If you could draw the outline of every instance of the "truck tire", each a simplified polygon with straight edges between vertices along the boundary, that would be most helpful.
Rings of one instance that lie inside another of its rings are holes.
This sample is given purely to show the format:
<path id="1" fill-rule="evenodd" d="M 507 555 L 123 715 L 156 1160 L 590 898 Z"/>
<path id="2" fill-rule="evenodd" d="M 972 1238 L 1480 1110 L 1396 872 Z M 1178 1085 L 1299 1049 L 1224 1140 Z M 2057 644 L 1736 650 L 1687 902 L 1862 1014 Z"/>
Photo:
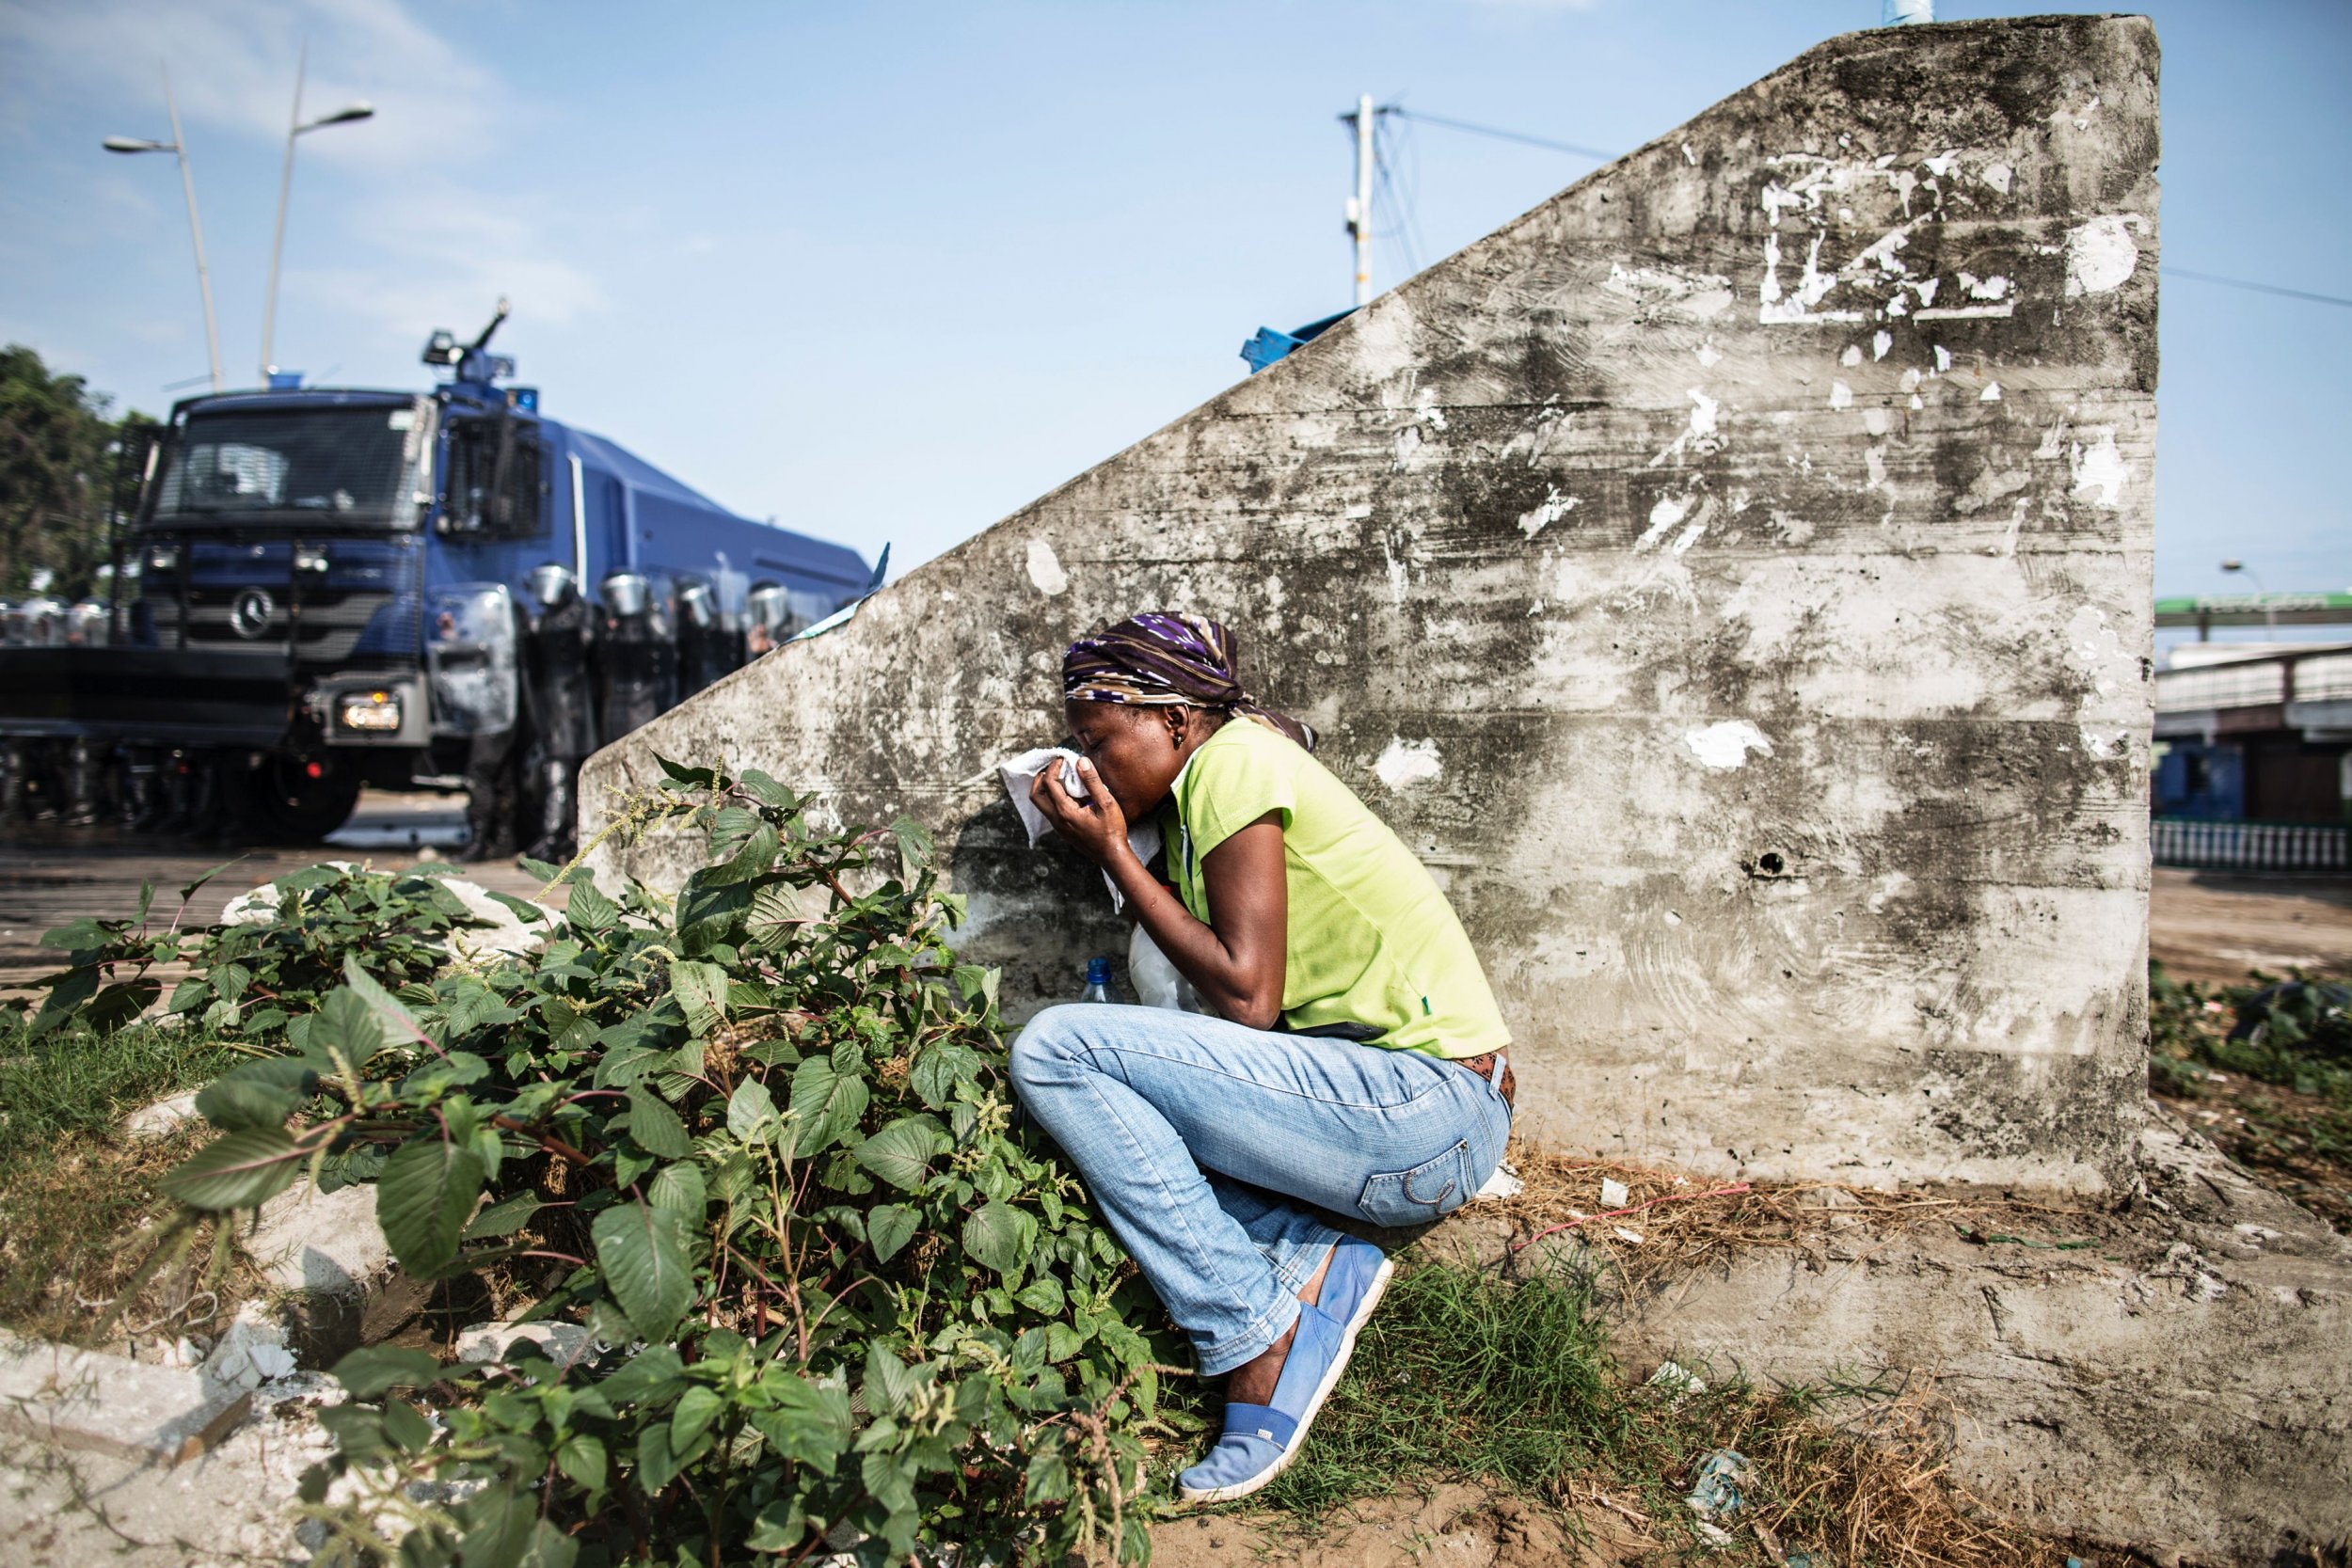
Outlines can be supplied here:
<path id="1" fill-rule="evenodd" d="M 320 843 L 345 824 L 355 811 L 362 784 L 357 770 L 289 757 L 273 756 L 246 776 L 247 804 L 254 825 L 278 842 L 308 845 Z M 325 770 L 313 777 L 310 768 L 321 766 Z"/>

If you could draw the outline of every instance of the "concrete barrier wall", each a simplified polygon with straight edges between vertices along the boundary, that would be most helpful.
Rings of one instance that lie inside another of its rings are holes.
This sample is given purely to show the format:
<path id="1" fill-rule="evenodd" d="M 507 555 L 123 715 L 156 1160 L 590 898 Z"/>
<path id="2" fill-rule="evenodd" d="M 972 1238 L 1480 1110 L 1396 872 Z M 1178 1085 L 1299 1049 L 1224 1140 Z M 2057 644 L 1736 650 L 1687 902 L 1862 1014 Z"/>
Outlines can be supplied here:
<path id="1" fill-rule="evenodd" d="M 1667 1160 L 1711 1171 L 1879 1180 L 1942 1177 L 2095 1192 L 2115 1177 L 2144 1104 L 2144 974 L 2156 298 L 2156 40 L 2144 19 L 2068 17 L 1902 28 L 1836 38 L 1396 289 L 1321 339 L 901 579 L 840 630 L 762 659 L 590 763 L 588 816 L 657 776 L 649 753 L 730 760 L 824 792 L 845 819 L 929 821 L 971 907 L 970 952 L 1005 966 L 1013 1011 L 1076 993 L 1087 955 L 1125 951 L 1099 882 L 1058 847 L 1027 849 L 991 766 L 1011 751 L 1059 738 L 1057 656 L 1070 637 L 1143 607 L 1192 608 L 1237 627 L 1252 686 L 1325 731 L 1323 756 L 1435 869 L 1470 927 L 1518 1042 L 1522 1129 L 1556 1148 Z M 681 848 L 652 842 L 601 868 L 674 883 Z"/>

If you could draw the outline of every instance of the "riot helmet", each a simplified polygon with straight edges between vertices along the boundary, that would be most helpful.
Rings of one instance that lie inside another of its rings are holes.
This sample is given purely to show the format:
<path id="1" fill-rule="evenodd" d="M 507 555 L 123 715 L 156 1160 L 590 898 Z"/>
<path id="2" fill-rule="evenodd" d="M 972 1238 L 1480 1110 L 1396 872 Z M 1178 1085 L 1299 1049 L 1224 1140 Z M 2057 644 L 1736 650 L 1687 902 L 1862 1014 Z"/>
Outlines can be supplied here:
<path id="1" fill-rule="evenodd" d="M 610 574 L 599 587 L 604 607 L 615 617 L 628 619 L 643 615 L 649 608 L 651 596 L 649 583 L 643 575 L 627 570 Z"/>
<path id="2" fill-rule="evenodd" d="M 531 571 L 528 580 L 532 594 L 545 608 L 550 610 L 560 609 L 568 604 L 576 593 L 577 585 L 575 578 L 568 568 L 554 562 L 546 562 Z"/>

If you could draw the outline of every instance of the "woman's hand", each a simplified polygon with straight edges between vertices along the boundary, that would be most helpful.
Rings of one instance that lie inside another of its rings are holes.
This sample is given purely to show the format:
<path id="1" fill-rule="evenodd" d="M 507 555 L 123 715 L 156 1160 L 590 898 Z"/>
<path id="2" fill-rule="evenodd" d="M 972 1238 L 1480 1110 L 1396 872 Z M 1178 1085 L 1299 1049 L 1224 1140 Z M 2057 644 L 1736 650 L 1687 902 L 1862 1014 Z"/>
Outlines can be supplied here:
<path id="1" fill-rule="evenodd" d="M 1108 868 L 1120 854 L 1133 859 L 1127 839 L 1128 826 L 1122 810 L 1111 795 L 1089 760 L 1081 758 L 1074 764 L 1088 792 L 1084 800 L 1074 798 L 1061 785 L 1061 759 L 1050 763 L 1032 781 L 1031 799 L 1063 836 L 1097 864 Z"/>

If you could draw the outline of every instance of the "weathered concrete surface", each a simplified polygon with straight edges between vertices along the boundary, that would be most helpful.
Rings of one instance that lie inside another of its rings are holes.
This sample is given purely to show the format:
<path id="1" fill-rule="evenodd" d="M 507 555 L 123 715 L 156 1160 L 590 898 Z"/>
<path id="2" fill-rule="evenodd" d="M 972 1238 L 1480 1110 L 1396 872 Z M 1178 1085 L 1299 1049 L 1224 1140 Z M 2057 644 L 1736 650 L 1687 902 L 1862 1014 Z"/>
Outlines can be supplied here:
<path id="1" fill-rule="evenodd" d="M 2162 1561 L 2292 1562 L 2352 1537 L 2352 1244 L 2175 1126 L 2151 1125 L 2137 1153 L 2142 1190 L 2121 1215 L 2085 1217 L 2079 1229 L 2098 1245 L 2073 1250 L 1968 1243 L 1947 1227 L 1880 1231 L 1860 1221 L 1821 1246 L 1757 1250 L 1629 1303 L 1620 1343 L 1630 1355 L 1740 1371 L 1759 1384 L 1808 1384 L 1885 1370 L 1907 1382 L 1929 1377 L 1956 1412 L 1954 1474 L 1981 1498 L 2044 1529 L 2134 1544 Z"/>
<path id="2" fill-rule="evenodd" d="M 825 794 L 845 819 L 929 821 L 972 909 L 971 955 L 1005 966 L 1013 1008 L 1075 993 L 1085 956 L 1125 951 L 1097 882 L 1060 849 L 1027 850 L 990 765 L 1058 735 L 1057 653 L 1071 636 L 1147 606 L 1199 609 L 1237 627 L 1252 684 L 1326 732 L 1324 758 L 1424 856 L 1463 912 L 1518 1038 L 1524 1127 L 1543 1143 L 1730 1173 L 1973 1180 L 2090 1193 L 2118 1181 L 2141 1114 L 2156 260 L 2156 40 L 2144 19 L 2068 17 L 1894 29 L 1836 38 L 1409 281 L 1335 330 L 893 585 L 841 630 L 771 655 L 591 761 L 582 784 L 591 825 L 664 753 L 758 767 Z M 681 849 L 660 842 L 606 857 L 601 869 L 675 882 Z"/>
<path id="3" fill-rule="evenodd" d="M 375 1215 L 376 1189 L 373 1184 L 353 1185 L 324 1194 L 306 1182 L 268 1201 L 261 1209 L 254 1230 L 245 1240 L 246 1250 L 271 1285 L 280 1291 L 315 1292 L 357 1298 L 391 1272 L 393 1256 Z"/>
<path id="4" fill-rule="evenodd" d="M 91 1449 L 145 1464 L 176 1465 L 203 1453 L 242 1422 L 250 1408 L 249 1389 L 210 1380 L 198 1371 L 146 1365 L 115 1355 L 0 1335 L 0 1431 L 64 1449 Z"/>
<path id="5" fill-rule="evenodd" d="M 333 1449 L 330 1436 L 315 1417 L 319 1406 L 342 1402 L 342 1390 L 321 1374 L 298 1374 L 247 1395 L 254 1416 L 205 1452 L 171 1470 L 110 1454 L 0 1440 L 0 1562 L 53 1568 L 239 1568 L 308 1562 L 325 1539 L 319 1527 L 294 1513 L 300 1474 Z"/>

